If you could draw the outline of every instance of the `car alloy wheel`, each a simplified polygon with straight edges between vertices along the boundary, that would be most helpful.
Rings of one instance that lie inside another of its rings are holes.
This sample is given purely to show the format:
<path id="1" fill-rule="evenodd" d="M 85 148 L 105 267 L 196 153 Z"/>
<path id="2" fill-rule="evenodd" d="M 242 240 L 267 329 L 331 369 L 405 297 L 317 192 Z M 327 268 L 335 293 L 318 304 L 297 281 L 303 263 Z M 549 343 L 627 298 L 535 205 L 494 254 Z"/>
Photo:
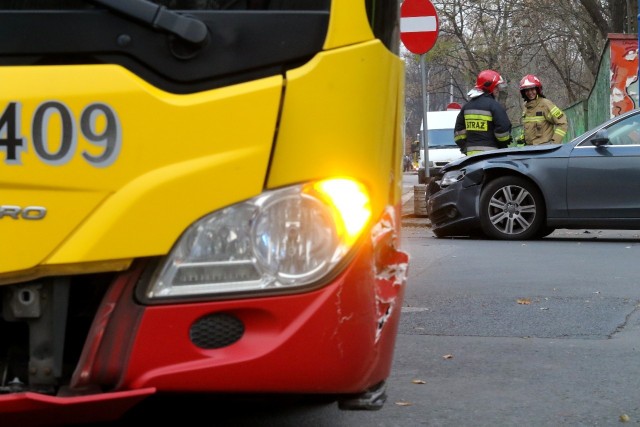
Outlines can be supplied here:
<path id="1" fill-rule="evenodd" d="M 544 218 L 543 200 L 537 187 L 532 183 L 524 178 L 513 176 L 502 176 L 488 183 L 482 192 L 480 202 L 480 221 L 483 232 L 491 238 L 507 240 L 521 240 L 533 238 L 539 234 Z"/>

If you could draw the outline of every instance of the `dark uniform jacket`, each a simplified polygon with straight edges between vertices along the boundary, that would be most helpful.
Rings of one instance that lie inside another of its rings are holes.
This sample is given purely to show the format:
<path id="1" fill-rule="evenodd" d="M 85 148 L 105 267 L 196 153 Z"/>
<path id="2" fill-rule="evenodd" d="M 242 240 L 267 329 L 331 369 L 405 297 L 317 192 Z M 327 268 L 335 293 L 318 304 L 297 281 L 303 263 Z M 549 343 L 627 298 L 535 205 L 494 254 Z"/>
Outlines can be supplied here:
<path id="1" fill-rule="evenodd" d="M 511 133 L 512 125 L 503 106 L 489 93 L 484 93 L 467 102 L 462 108 L 457 118 L 454 130 L 454 140 L 464 154 L 469 151 L 483 151 L 506 147 L 512 142 Z"/>

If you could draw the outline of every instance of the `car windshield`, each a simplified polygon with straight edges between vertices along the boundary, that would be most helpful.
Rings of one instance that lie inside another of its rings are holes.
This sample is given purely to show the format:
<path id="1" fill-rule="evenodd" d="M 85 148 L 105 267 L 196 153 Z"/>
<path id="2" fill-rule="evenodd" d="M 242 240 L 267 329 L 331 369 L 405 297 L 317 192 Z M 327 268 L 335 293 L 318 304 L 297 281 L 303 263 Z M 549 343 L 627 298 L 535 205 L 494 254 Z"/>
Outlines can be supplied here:
<path id="1" fill-rule="evenodd" d="M 457 147 L 454 141 L 454 129 L 428 129 L 428 144 L 430 148 L 444 148 Z"/>

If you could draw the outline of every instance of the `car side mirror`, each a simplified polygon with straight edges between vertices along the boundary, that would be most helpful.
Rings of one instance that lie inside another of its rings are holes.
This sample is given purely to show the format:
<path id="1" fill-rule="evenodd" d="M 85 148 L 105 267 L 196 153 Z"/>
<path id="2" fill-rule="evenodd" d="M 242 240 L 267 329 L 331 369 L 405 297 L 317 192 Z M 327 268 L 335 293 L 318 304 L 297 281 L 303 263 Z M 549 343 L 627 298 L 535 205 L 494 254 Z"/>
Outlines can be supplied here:
<path id="1" fill-rule="evenodd" d="M 610 142 L 607 129 L 600 129 L 590 141 L 592 145 L 598 147 L 609 144 Z"/>

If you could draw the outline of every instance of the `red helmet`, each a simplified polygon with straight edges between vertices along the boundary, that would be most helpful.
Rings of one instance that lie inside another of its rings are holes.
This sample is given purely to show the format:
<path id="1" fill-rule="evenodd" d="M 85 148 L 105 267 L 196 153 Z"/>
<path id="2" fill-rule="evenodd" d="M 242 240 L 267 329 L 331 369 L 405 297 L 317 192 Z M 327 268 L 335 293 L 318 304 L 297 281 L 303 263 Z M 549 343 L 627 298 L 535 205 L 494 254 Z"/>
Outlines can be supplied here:
<path id="1" fill-rule="evenodd" d="M 520 86 L 519 87 L 522 94 L 524 90 L 531 88 L 536 88 L 536 90 L 539 95 L 542 94 L 542 86 L 541 81 L 534 75 L 530 74 L 525 76 L 524 76 L 520 82 Z"/>
<path id="2" fill-rule="evenodd" d="M 506 86 L 506 83 L 500 74 L 495 71 L 491 70 L 484 70 L 479 73 L 477 78 L 475 88 L 491 93 L 496 87 L 503 88 Z"/>

